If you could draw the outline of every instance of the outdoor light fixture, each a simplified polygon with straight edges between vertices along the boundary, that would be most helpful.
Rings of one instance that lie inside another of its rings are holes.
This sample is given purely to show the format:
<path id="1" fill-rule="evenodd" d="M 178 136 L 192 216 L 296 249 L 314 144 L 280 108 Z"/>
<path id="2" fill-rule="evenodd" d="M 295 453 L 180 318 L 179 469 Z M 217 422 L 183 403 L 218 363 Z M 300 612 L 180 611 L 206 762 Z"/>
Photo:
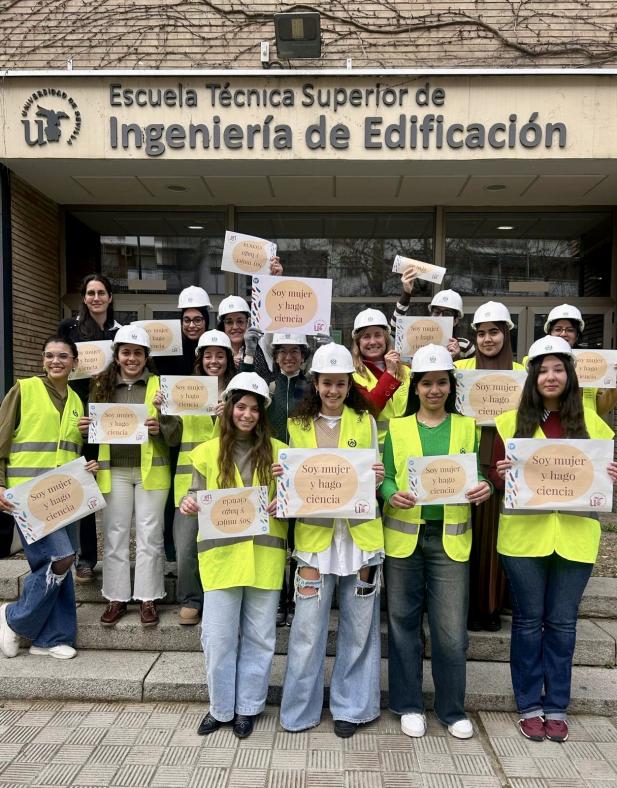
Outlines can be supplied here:
<path id="1" fill-rule="evenodd" d="M 498 191 L 505 190 L 506 186 L 503 184 L 492 184 L 487 186 L 486 185 L 485 190 L 492 191 Z"/>
<path id="2" fill-rule="evenodd" d="M 497 227 L 497 230 L 502 231 L 510 231 L 515 229 L 514 226 L 510 225 L 501 225 Z"/>
<path id="3" fill-rule="evenodd" d="M 277 53 L 279 57 L 288 59 L 295 58 L 319 58 L 321 54 L 320 17 L 319 12 L 287 12 L 274 14 L 274 19 Z"/>

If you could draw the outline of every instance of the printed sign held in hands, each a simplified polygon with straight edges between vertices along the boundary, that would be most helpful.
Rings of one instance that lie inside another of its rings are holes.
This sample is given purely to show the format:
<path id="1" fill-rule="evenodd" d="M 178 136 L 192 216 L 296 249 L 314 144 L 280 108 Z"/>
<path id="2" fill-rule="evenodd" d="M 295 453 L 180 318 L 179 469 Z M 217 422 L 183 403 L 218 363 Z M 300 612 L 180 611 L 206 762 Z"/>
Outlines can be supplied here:
<path id="1" fill-rule="evenodd" d="M 210 376 L 191 376 L 161 375 L 160 380 L 160 388 L 163 398 L 161 409 L 161 415 L 206 415 L 215 413 L 218 402 L 218 378 Z"/>
<path id="2" fill-rule="evenodd" d="M 478 485 L 477 466 L 477 456 L 474 452 L 470 454 L 440 455 L 423 457 L 408 457 L 408 478 L 409 492 L 415 496 L 418 505 L 436 504 L 434 505 L 468 503 L 465 494 L 471 488 Z"/>
<path id="3" fill-rule="evenodd" d="M 328 333 L 330 324 L 332 287 L 332 280 L 326 279 L 273 276 L 255 276 L 252 281 L 251 312 L 252 323 L 265 332 L 273 332 L 285 329 L 309 334 Z"/>
<path id="4" fill-rule="evenodd" d="M 90 513 L 98 511 L 106 506 L 105 500 L 98 487 L 94 475 L 85 470 L 86 460 L 81 457 L 64 465 L 49 471 L 27 482 L 8 489 L 4 495 L 15 507 L 12 514 L 26 541 L 30 544 Z"/>
<path id="5" fill-rule="evenodd" d="M 169 356 L 182 355 L 182 337 L 181 324 L 180 320 L 146 320 L 132 322 L 131 325 L 137 326 L 143 328 L 147 333 L 151 342 L 150 353 L 151 356 Z"/>
<path id="6" fill-rule="evenodd" d="M 359 449 L 287 449 L 279 451 L 279 461 L 285 472 L 277 480 L 277 517 L 311 516 L 328 518 L 337 517 L 366 520 L 375 518 L 375 474 L 371 467 L 376 461 L 375 450 Z"/>
<path id="7" fill-rule="evenodd" d="M 573 349 L 573 354 L 576 360 L 576 371 L 580 387 L 617 388 L 617 350 L 597 349 Z"/>
<path id="8" fill-rule="evenodd" d="M 112 346 L 112 340 L 96 340 L 98 341 L 78 342 L 76 344 L 78 351 L 78 366 L 69 376 L 71 380 L 90 378 L 102 373 L 108 367 L 111 362 L 113 357 Z"/>
<path id="9" fill-rule="evenodd" d="M 442 282 L 446 272 L 446 268 L 417 260 L 396 255 L 393 265 L 392 272 L 402 274 L 408 269 L 411 268 L 417 272 L 417 278 L 423 280 L 438 284 Z"/>
<path id="10" fill-rule="evenodd" d="M 506 411 L 517 408 L 527 375 L 525 370 L 504 370 L 496 371 L 457 369 L 455 375 L 457 386 L 456 394 L 457 410 L 463 415 L 473 417 L 479 426 L 495 425 L 495 417 Z"/>
<path id="11" fill-rule="evenodd" d="M 221 269 L 250 276 L 263 273 L 268 274 L 270 269 L 270 259 L 276 255 L 277 248 L 276 244 L 260 238 L 236 232 L 226 231 L 222 259 Z"/>
<path id="12" fill-rule="evenodd" d="M 412 358 L 418 349 L 428 344 L 434 344 L 446 347 L 453 334 L 453 317 L 412 316 L 410 317 L 398 317 L 396 322 L 395 349 L 400 353 L 402 358 L 407 359 Z"/>
<path id="13" fill-rule="evenodd" d="M 103 403 L 90 403 L 88 415 L 91 419 L 88 436 L 89 443 L 104 444 L 142 444 L 148 440 L 148 432 L 144 422 L 148 418 L 147 405 Z"/>
<path id="14" fill-rule="evenodd" d="M 506 472 L 504 502 L 505 509 L 575 510 L 611 511 L 613 484 L 606 470 L 613 457 L 613 441 L 593 439 L 513 439 L 506 440 L 506 458 L 514 464 Z"/>
<path id="15" fill-rule="evenodd" d="M 197 501 L 200 508 L 198 516 L 199 539 L 217 539 L 222 540 L 242 536 L 248 536 L 269 533 L 269 519 L 267 511 L 268 501 L 268 488 L 264 486 L 250 488 L 235 488 L 201 491 L 197 491 Z"/>

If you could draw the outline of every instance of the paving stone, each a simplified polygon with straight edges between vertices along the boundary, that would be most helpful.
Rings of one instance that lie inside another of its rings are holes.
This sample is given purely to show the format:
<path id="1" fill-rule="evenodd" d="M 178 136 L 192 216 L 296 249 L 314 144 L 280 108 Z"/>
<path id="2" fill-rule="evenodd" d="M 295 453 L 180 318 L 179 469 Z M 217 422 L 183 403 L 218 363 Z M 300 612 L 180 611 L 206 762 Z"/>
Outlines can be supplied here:
<path id="1" fill-rule="evenodd" d="M 128 752 L 125 759 L 121 762 L 125 764 L 150 764 L 157 765 L 165 751 L 165 747 L 161 746 L 133 746 L 128 748 Z"/>
<path id="2" fill-rule="evenodd" d="M 273 749 L 270 765 L 272 770 L 305 770 L 307 765 L 307 751 L 302 749 L 294 750 L 283 750 Z"/>
<path id="3" fill-rule="evenodd" d="M 67 744 L 78 745 L 95 745 L 101 743 L 110 732 L 107 728 L 100 728 L 80 727 L 69 731 L 65 740 Z"/>
<path id="4" fill-rule="evenodd" d="M 44 767 L 32 784 L 35 785 L 47 786 L 51 785 L 55 786 L 69 786 L 73 785 L 75 777 L 81 768 L 81 764 L 65 763 L 53 763 Z"/>
<path id="5" fill-rule="evenodd" d="M 240 747 L 236 752 L 235 760 L 233 765 L 234 769 L 267 769 L 269 765 L 271 757 L 271 750 L 263 749 L 256 749 L 252 748 L 250 742 L 246 741 L 247 747 Z"/>
<path id="6" fill-rule="evenodd" d="M 112 781 L 115 774 L 118 769 L 118 765 L 108 764 L 97 764 L 87 763 L 81 770 L 75 778 L 75 786 L 108 786 Z"/>
<path id="7" fill-rule="evenodd" d="M 417 758 L 412 750 L 402 751 L 404 750 L 397 750 L 393 751 L 383 751 L 379 753 L 381 770 L 382 772 L 404 772 L 417 771 L 419 768 Z"/>
<path id="8" fill-rule="evenodd" d="M 160 762 L 161 766 L 192 765 L 196 763 L 200 751 L 194 747 L 168 747 L 164 749 Z"/>
<path id="9" fill-rule="evenodd" d="M 249 769 L 234 769 L 230 769 L 227 788 L 265 788 L 267 780 L 267 770 Z"/>
<path id="10" fill-rule="evenodd" d="M 173 735 L 174 731 L 166 728 L 146 728 L 141 730 L 137 729 L 138 734 L 135 740 L 136 745 L 157 745 L 164 746 L 169 743 Z"/>
<path id="11" fill-rule="evenodd" d="M 17 761 L 7 765 L 1 772 L 0 776 L 3 786 L 11 782 L 25 784 L 31 784 L 41 770 L 40 764 L 32 763 L 25 763 Z"/>
<path id="12" fill-rule="evenodd" d="M 20 578 L 25 577 L 29 572 L 29 566 L 27 560 L 14 559 L 9 560 L 0 560 L 0 600 L 9 601 L 17 599 L 20 592 Z"/>
<path id="13" fill-rule="evenodd" d="M 198 751 L 197 766 L 219 767 L 222 769 L 227 769 L 231 767 L 234 761 L 236 753 L 235 749 L 219 747 L 204 746 L 204 748 Z"/>
<path id="14" fill-rule="evenodd" d="M 382 772 L 382 780 L 383 788 L 419 788 L 425 784 L 420 773 L 414 774 L 407 773 L 407 774 L 398 773 Z"/>
<path id="15" fill-rule="evenodd" d="M 309 749 L 308 754 L 307 769 L 312 772 L 319 771 L 340 771 L 343 766 L 343 753 L 338 749 L 323 749 Z"/>
<path id="16" fill-rule="evenodd" d="M 56 751 L 51 760 L 55 762 L 74 763 L 83 764 L 87 762 L 95 748 L 95 745 L 86 745 L 64 744 Z"/>
<path id="17" fill-rule="evenodd" d="M 157 766 L 150 764 L 141 764 L 131 763 L 121 766 L 116 772 L 113 779 L 112 785 L 122 786 L 122 788 L 145 788 L 149 785 Z"/>
<path id="18" fill-rule="evenodd" d="M 378 773 L 373 772 L 351 771 L 346 771 L 344 777 L 344 782 L 345 788 L 381 788 L 382 784 L 381 777 Z"/>
<path id="19" fill-rule="evenodd" d="M 308 771 L 306 774 L 306 788 L 344 788 L 344 774 L 333 774 L 326 772 L 316 772 Z"/>
<path id="20" fill-rule="evenodd" d="M 432 774 L 428 773 L 423 775 L 423 785 L 429 788 L 463 788 L 462 778 L 456 775 L 448 774 Z"/>
<path id="21" fill-rule="evenodd" d="M 75 660 L 56 660 L 45 657 L 33 657 L 24 652 L 12 660 L 0 659 L 0 684 L 4 697 L 51 698 L 81 698 L 132 699 L 141 700 L 144 679 L 157 659 L 157 654 L 145 652 L 120 652 L 82 651 Z"/>
<path id="22" fill-rule="evenodd" d="M 225 788 L 228 778 L 228 770 L 223 768 L 197 767 L 193 772 L 186 788 Z"/>
<path id="23" fill-rule="evenodd" d="M 440 754 L 419 752 L 417 757 L 420 771 L 430 773 L 454 774 L 458 772 L 457 768 L 454 761 L 453 756 Z"/>
<path id="24" fill-rule="evenodd" d="M 177 765 L 173 766 L 163 765 L 159 765 L 154 775 L 150 784 L 154 788 L 184 788 L 186 785 L 192 772 L 192 767 L 188 765 Z"/>
<path id="25" fill-rule="evenodd" d="M 268 777 L 267 788 L 305 788 L 306 782 L 306 776 L 304 772 L 291 769 L 292 770 L 281 770 L 271 771 Z"/>
<path id="26" fill-rule="evenodd" d="M 28 763 L 37 763 L 42 764 L 54 760 L 53 757 L 61 745 L 54 743 L 40 743 L 32 742 L 21 749 L 19 760 Z"/>
<path id="27" fill-rule="evenodd" d="M 123 763 L 133 748 L 129 745 L 106 745 L 102 744 L 95 748 L 90 757 L 91 763 L 114 764 L 119 765 Z"/>

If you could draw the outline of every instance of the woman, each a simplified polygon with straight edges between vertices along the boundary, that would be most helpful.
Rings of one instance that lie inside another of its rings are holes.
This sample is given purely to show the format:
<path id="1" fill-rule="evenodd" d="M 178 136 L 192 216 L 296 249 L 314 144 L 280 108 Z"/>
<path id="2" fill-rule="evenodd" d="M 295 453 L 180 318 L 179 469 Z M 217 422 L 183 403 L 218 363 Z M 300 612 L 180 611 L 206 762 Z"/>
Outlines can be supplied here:
<path id="1" fill-rule="evenodd" d="M 207 735 L 233 720 L 233 732 L 239 739 L 251 735 L 255 718 L 265 706 L 276 633 L 275 617 L 286 557 L 286 524 L 273 518 L 276 506 L 272 466 L 284 444 L 270 437 L 266 409 L 270 403 L 268 387 L 256 373 L 239 373 L 229 383 L 223 395 L 224 406 L 220 421 L 220 436 L 200 445 L 190 454 L 194 469 L 190 494 L 182 500 L 180 510 L 185 515 L 195 515 L 200 510 L 193 493 L 198 490 L 267 486 L 272 500 L 269 506 L 270 528 L 268 535 L 217 540 L 200 540 L 197 546 L 201 579 L 205 591 L 202 626 L 202 646 L 205 654 L 210 706 L 198 729 L 199 735 Z"/>
<path id="2" fill-rule="evenodd" d="M 157 368 L 160 374 L 169 375 L 190 375 L 193 370 L 198 341 L 201 336 L 209 327 L 209 314 L 208 310 L 212 305 L 208 294 L 202 287 L 190 286 L 181 291 L 178 298 L 178 310 L 180 310 L 180 316 L 182 336 L 182 355 L 176 356 L 163 356 L 157 358 Z"/>
<path id="3" fill-rule="evenodd" d="M 159 622 L 155 601 L 165 596 L 164 580 L 163 520 L 165 503 L 170 487 L 168 445 L 178 445 L 180 433 L 180 420 L 174 416 L 160 416 L 153 402 L 160 387 L 158 376 L 154 374 L 149 352 L 150 344 L 148 334 L 140 327 L 126 326 L 119 329 L 114 340 L 112 365 L 104 372 L 92 380 L 90 402 L 134 404 L 146 404 L 148 408 L 147 426 L 148 440 L 142 445 L 100 444 L 98 457 L 101 468 L 97 481 L 108 505 L 103 511 L 104 534 L 103 579 L 102 595 L 109 601 L 100 619 L 103 626 L 113 627 L 127 612 L 127 603 L 133 598 L 140 602 L 140 618 L 143 626 L 154 626 Z M 133 514 L 135 518 L 136 550 L 134 587 L 132 591 L 129 555 L 131 524 Z M 91 420 L 86 416 L 82 421 L 87 425 Z"/>
<path id="4" fill-rule="evenodd" d="M 102 274 L 92 273 L 83 279 L 80 288 L 82 301 L 77 317 L 63 320 L 58 327 L 58 334 L 74 342 L 112 340 L 120 326 L 114 317 L 112 285 L 109 279 Z M 97 539 L 95 514 L 90 514 L 82 519 L 77 526 L 79 534 L 79 551 L 75 573 L 76 583 L 86 584 L 94 581 L 94 568 L 97 562 Z M 87 402 L 89 390 L 89 379 L 71 381 L 70 386 L 80 397 L 84 406 Z"/>
<path id="5" fill-rule="evenodd" d="M 473 539 L 469 564 L 470 582 L 468 628 L 473 631 L 497 631 L 501 629 L 500 610 L 508 604 L 507 581 L 496 552 L 499 509 L 502 496 L 498 492 L 481 505 L 472 509 L 472 521 Z M 475 333 L 476 354 L 474 358 L 456 361 L 455 366 L 460 369 L 501 370 L 524 370 L 523 366 L 513 361 L 510 333 L 513 323 L 508 309 L 501 303 L 489 301 L 476 310 L 471 326 Z M 479 447 L 479 460 L 483 475 L 487 477 L 491 464 L 492 452 L 496 428 L 487 426 L 481 428 Z"/>
<path id="6" fill-rule="evenodd" d="M 177 601 L 181 606 L 179 613 L 179 622 L 183 625 L 194 625 L 200 622 L 203 599 L 203 592 L 200 580 L 197 556 L 197 520 L 193 517 L 185 517 L 177 507 L 174 518 L 173 532 L 177 564 Z M 186 415 L 181 417 L 182 427 L 182 438 L 174 482 L 175 506 L 179 507 L 182 499 L 187 495 L 192 478 L 193 468 L 190 458 L 191 451 L 218 433 L 216 416 L 204 415 Z M 231 344 L 227 335 L 217 330 L 204 332 L 199 338 L 193 374 L 217 377 L 219 402 L 226 387 L 235 373 Z M 158 393 L 154 405 L 161 405 L 162 399 Z"/>
<path id="7" fill-rule="evenodd" d="M 422 692 L 422 619 L 426 595 L 431 643 L 431 662 L 435 691 L 435 712 L 453 737 L 464 739 L 473 736 L 473 727 L 464 710 L 466 674 L 468 578 L 471 543 L 470 504 L 479 504 L 488 499 L 491 489 L 478 470 L 479 483 L 466 491 L 467 504 L 416 506 L 416 498 L 409 492 L 407 462 L 409 457 L 477 452 L 476 426 L 473 419 L 456 414 L 452 355 L 445 348 L 430 344 L 417 351 L 412 360 L 412 375 L 405 417 L 391 420 L 384 448 L 385 479 L 379 490 L 384 500 L 385 569 L 388 607 L 389 677 L 390 709 L 401 716 L 401 732 L 413 737 L 423 736 L 426 730 Z"/>
<path id="8" fill-rule="evenodd" d="M 352 352 L 354 364 L 354 382 L 360 387 L 360 391 L 371 404 L 372 408 L 379 413 L 377 419 L 379 450 L 383 452 L 383 443 L 390 419 L 404 414 L 409 388 L 409 368 L 401 363 L 399 353 L 394 350 L 386 316 L 380 310 L 366 309 L 358 314 L 354 320 Z"/>
<path id="9" fill-rule="evenodd" d="M 591 512 L 512 510 L 501 513 L 497 546 L 510 584 L 513 612 L 510 664 L 514 693 L 520 717 L 519 728 L 525 737 L 537 741 L 545 739 L 562 742 L 568 738 L 567 709 L 570 698 L 572 661 L 575 644 L 578 608 L 597 555 L 600 539 L 600 525 Z M 509 411 L 496 418 L 497 433 L 490 478 L 500 489 L 504 488 L 506 472 L 512 463 L 505 459 L 504 443 L 511 438 L 559 439 L 566 438 L 613 439 L 613 432 L 599 416 L 589 408 L 583 408 L 570 344 L 560 337 L 549 336 L 534 342 L 528 354 L 528 375 L 518 410 Z M 606 470 L 613 482 L 617 481 L 617 463 L 611 462 Z"/>
<path id="10" fill-rule="evenodd" d="M 45 376 L 20 380 L 7 394 L 0 408 L 0 510 L 11 513 L 13 506 L 5 496 L 6 489 L 28 481 L 35 476 L 80 457 L 82 441 L 78 423 L 84 411 L 80 398 L 68 385 L 69 374 L 77 364 L 77 348 L 72 341 L 60 336 L 52 336 L 45 343 L 42 356 Z M 18 529 L 31 572 L 25 580 L 20 598 L 16 602 L 0 606 L 0 649 L 7 658 L 18 654 L 20 636 L 33 641 L 29 652 L 34 655 L 48 655 L 62 660 L 76 657 L 75 643 L 77 624 L 73 579 L 71 571 L 76 551 L 75 524 L 71 524 L 31 544 L 27 543 Z M 95 461 L 86 463 L 86 469 L 94 473 L 98 467 Z"/>
<path id="11" fill-rule="evenodd" d="M 543 329 L 547 335 L 560 337 L 566 340 L 571 348 L 578 348 L 582 340 L 585 324 L 579 309 L 567 304 L 563 304 L 551 310 Z M 584 407 L 596 411 L 600 416 L 604 416 L 612 410 L 617 403 L 617 388 L 605 389 L 590 387 L 581 388 Z"/>
<path id="12" fill-rule="evenodd" d="M 296 591 L 296 609 L 291 628 L 281 708 L 281 724 L 288 731 L 300 731 L 319 725 L 323 701 L 325 658 L 331 602 L 338 579 L 339 618 L 335 661 L 330 686 L 330 706 L 336 735 L 345 738 L 352 736 L 360 725 L 376 719 L 380 712 L 380 677 L 379 592 L 380 568 L 383 558 L 383 531 L 380 517 L 364 520 L 313 517 L 297 520 L 295 525 Z M 373 466 L 378 484 L 383 479 L 383 465 L 379 462 L 376 425 L 367 403 L 355 387 L 352 376 L 354 369 L 351 353 L 342 346 L 331 343 L 316 350 L 312 362 L 312 388 L 289 423 L 290 447 L 295 448 L 358 448 L 374 450 L 376 462 Z M 275 474 L 282 474 L 282 466 L 276 465 Z"/>

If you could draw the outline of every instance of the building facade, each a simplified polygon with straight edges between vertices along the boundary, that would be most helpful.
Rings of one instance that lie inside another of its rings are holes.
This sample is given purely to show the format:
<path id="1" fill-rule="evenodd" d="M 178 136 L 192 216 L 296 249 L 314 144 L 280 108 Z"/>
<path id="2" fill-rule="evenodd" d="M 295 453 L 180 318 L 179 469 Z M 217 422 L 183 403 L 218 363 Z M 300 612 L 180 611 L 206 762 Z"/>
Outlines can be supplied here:
<path id="1" fill-rule="evenodd" d="M 117 2 L 36 4 L 27 0 L 0 12 L 1 117 L 2 299 L 4 314 L 4 385 L 38 370 L 41 341 L 78 305 L 80 277 L 94 270 L 108 275 L 114 286 L 114 304 L 119 321 L 176 315 L 177 292 L 191 283 L 206 287 L 215 305 L 228 293 L 246 294 L 248 280 L 219 271 L 225 228 L 257 235 L 277 242 L 285 273 L 334 279 L 333 329 L 346 341 L 356 312 L 371 304 L 389 311 L 401 282 L 390 270 L 396 253 L 446 266 L 445 285 L 462 293 L 468 318 L 479 304 L 491 298 L 507 303 L 515 320 L 514 346 L 519 359 L 537 336 L 552 305 L 577 303 L 586 318 L 585 342 L 592 347 L 615 347 L 617 140 L 617 47 L 612 40 L 617 14 L 607 2 L 537 3 L 459 3 L 454 11 L 446 3 L 321 4 L 322 58 L 317 61 L 278 61 L 271 17 L 283 4 L 149 4 L 147 10 Z M 434 288 L 422 281 L 414 291 L 415 310 L 424 310 Z M 270 44 L 266 63 L 260 63 L 261 42 Z"/>

